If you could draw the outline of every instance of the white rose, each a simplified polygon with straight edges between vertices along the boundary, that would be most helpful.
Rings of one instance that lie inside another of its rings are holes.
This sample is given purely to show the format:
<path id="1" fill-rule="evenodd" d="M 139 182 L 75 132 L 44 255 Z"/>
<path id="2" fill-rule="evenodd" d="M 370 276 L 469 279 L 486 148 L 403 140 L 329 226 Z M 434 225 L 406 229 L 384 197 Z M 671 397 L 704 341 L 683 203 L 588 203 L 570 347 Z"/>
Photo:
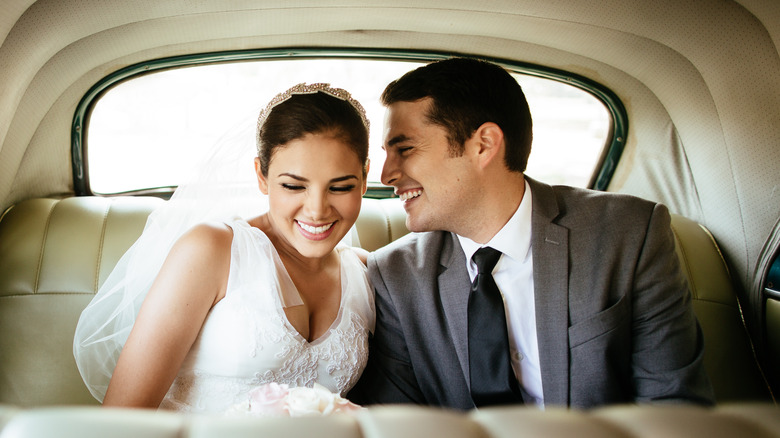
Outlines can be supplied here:
<path id="1" fill-rule="evenodd" d="M 249 400 L 240 402 L 230 407 L 224 412 L 224 416 L 233 417 L 239 417 L 248 416 L 250 407 Z"/>
<path id="2" fill-rule="evenodd" d="M 289 410 L 290 416 L 325 415 L 329 414 L 333 411 L 335 394 L 331 393 L 328 389 L 316 383 L 313 388 L 300 387 L 290 389 L 287 400 L 287 409 Z"/>

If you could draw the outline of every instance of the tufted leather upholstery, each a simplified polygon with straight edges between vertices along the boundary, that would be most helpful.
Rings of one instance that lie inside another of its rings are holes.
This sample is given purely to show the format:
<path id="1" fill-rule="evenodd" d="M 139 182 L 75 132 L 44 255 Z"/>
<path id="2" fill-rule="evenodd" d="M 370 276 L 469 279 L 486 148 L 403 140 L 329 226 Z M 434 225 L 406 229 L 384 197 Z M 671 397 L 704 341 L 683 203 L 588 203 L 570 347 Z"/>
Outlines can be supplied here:
<path id="1" fill-rule="evenodd" d="M 704 333 L 705 341 L 705 367 L 714 387 L 717 401 L 755 400 L 772 400 L 768 384 L 757 363 L 751 342 L 744 324 L 740 307 L 728 267 L 711 233 L 700 224 L 678 215 L 672 215 L 672 228 L 676 242 L 676 250 L 688 279 L 693 299 L 694 310 Z"/>
<path id="2" fill-rule="evenodd" d="M 73 332 L 80 314 L 123 253 L 140 234 L 149 213 L 161 200 L 150 198 L 121 198 L 109 199 L 88 197 L 59 200 L 49 199 L 33 199 L 19 204 L 7 211 L 0 222 L 0 402 L 26 406 L 46 404 L 87 404 L 96 403 L 82 383 L 72 355 Z"/>
<path id="3" fill-rule="evenodd" d="M 22 437 L 101 438 L 107 436 L 118 438 L 133 438 L 141 436 L 149 438 L 254 437 L 279 437 L 316 436 L 320 438 L 410 438 L 440 436 L 451 438 L 507 438 L 576 436 L 582 438 L 702 437 L 707 438 L 746 436 L 757 438 L 780 437 L 780 418 L 777 407 L 767 404 L 743 404 L 707 409 L 688 406 L 616 406 L 586 412 L 558 409 L 543 411 L 525 407 L 491 408 L 465 413 L 428 408 L 403 406 L 374 407 L 354 416 L 305 417 L 295 418 L 248 418 L 190 417 L 173 413 L 144 410 L 104 409 L 93 407 L 33 409 L 24 411 L 10 410 L 7 424 L 0 434 L 0 438 Z M 0 408 L 0 420 L 5 415 Z"/>
<path id="4" fill-rule="evenodd" d="M 96 404 L 82 384 L 72 356 L 72 339 L 78 317 L 120 257 L 142 231 L 147 215 L 163 201 L 156 198 L 130 197 L 102 198 L 96 196 L 61 199 L 30 199 L 10 208 L 0 219 L 0 403 L 24 407 L 71 404 Z M 753 356 L 727 267 L 712 236 L 701 226 L 680 216 L 673 216 L 673 228 L 678 244 L 678 253 L 692 285 L 695 310 L 705 333 L 706 352 L 705 365 L 715 387 L 717 399 L 721 402 L 748 400 L 770 401 L 771 397 Z M 404 211 L 398 200 L 366 199 L 357 224 L 357 231 L 361 245 L 368 250 L 374 250 L 407 233 Z"/>

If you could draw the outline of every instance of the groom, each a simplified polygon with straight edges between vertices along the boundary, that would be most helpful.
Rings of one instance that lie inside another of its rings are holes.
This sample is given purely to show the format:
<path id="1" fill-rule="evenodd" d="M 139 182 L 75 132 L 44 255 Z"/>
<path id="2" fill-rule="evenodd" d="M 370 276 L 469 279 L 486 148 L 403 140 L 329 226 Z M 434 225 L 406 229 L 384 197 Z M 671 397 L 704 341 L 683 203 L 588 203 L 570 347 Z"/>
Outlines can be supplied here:
<path id="1" fill-rule="evenodd" d="M 662 205 L 627 196 L 545 184 L 524 176 L 532 138 L 532 125 L 527 103 L 519 84 L 503 69 L 491 63 L 467 59 L 449 59 L 418 68 L 388 85 L 381 98 L 388 110 L 383 145 L 387 155 L 381 182 L 394 186 L 407 211 L 407 227 L 414 232 L 369 256 L 369 275 L 376 292 L 377 325 L 370 349 L 369 364 L 349 398 L 358 403 L 414 403 L 466 409 L 482 406 L 519 403 L 586 408 L 606 404 L 637 402 L 685 402 L 711 404 L 714 396 L 702 366 L 703 346 L 701 332 L 692 309 L 690 293 L 676 257 L 668 210 Z"/>

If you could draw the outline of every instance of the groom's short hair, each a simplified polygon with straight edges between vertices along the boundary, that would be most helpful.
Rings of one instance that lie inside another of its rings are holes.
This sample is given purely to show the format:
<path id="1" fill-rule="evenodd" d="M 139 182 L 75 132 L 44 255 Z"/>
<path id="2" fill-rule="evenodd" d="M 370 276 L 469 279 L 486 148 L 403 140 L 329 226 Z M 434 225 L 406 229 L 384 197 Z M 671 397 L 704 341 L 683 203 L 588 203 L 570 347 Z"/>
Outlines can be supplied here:
<path id="1" fill-rule="evenodd" d="M 412 102 L 431 97 L 432 102 L 427 117 L 428 121 L 444 128 L 448 134 L 451 156 L 462 156 L 465 143 L 482 124 L 488 122 L 496 123 L 503 130 L 506 147 L 505 164 L 511 171 L 525 172 L 532 141 L 532 121 L 527 101 L 521 87 L 508 71 L 494 63 L 468 58 L 452 58 L 431 63 L 411 71 L 389 84 L 382 93 L 381 100 L 385 107 L 397 102 Z"/>

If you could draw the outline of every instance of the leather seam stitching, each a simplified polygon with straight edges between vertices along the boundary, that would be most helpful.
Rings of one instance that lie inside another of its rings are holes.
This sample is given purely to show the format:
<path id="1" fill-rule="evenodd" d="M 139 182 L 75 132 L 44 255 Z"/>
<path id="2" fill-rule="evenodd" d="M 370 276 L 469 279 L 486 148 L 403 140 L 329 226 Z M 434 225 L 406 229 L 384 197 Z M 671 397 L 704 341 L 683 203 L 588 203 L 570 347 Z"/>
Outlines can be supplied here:
<path id="1" fill-rule="evenodd" d="M 673 225 L 671 229 L 676 239 L 679 243 L 679 248 L 683 258 L 685 262 L 684 267 L 688 281 L 690 289 L 694 299 L 698 299 L 698 291 L 695 282 L 693 278 L 693 274 L 690 268 L 689 257 L 686 251 L 679 234 Z"/>
<path id="2" fill-rule="evenodd" d="M 59 205 L 59 201 L 54 202 L 48 212 L 46 222 L 44 226 L 44 231 L 41 246 L 39 253 L 39 257 L 38 264 L 36 271 L 35 281 L 33 287 L 33 294 L 37 294 L 39 289 L 40 279 L 41 274 L 44 255 L 47 242 L 50 225 L 53 215 L 55 208 Z"/>
<path id="3" fill-rule="evenodd" d="M 43 293 L 19 293 L 4 295 L 0 296 L 0 300 L 7 298 L 37 297 L 50 296 L 64 296 L 87 295 L 95 295 L 91 292 L 45 292 Z"/>
<path id="4" fill-rule="evenodd" d="M 94 292 L 97 293 L 99 287 L 100 277 L 100 271 L 102 259 L 103 248 L 105 240 L 107 224 L 108 217 L 111 206 L 111 202 L 104 208 L 101 233 L 98 246 L 98 250 L 96 264 L 96 268 L 94 282 Z"/>

